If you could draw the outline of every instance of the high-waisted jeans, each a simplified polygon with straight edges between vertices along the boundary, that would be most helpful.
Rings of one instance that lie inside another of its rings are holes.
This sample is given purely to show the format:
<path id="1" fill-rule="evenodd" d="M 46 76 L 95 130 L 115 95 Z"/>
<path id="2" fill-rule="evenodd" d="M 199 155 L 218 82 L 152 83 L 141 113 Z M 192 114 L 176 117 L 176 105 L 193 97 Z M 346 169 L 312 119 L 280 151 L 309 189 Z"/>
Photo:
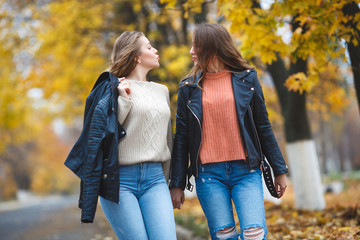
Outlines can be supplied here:
<path id="1" fill-rule="evenodd" d="M 233 237 L 228 239 L 238 239 L 239 234 L 242 240 L 244 229 L 255 228 L 261 227 L 264 232 L 264 239 L 266 239 L 266 231 L 264 203 L 262 184 L 262 174 L 260 169 L 250 169 L 249 164 L 244 161 L 228 161 L 219 163 L 199 164 L 199 176 L 195 178 L 197 195 L 207 219 L 210 233 L 212 239 L 221 239 L 215 232 L 230 227 L 235 227 L 232 203 L 234 203 L 240 224 L 241 234 L 235 233 Z"/>
<path id="2" fill-rule="evenodd" d="M 172 204 L 168 187 L 163 172 L 161 162 L 147 162 L 138 164 L 125 166 L 120 166 L 119 173 L 120 188 L 119 193 L 119 204 L 112 202 L 100 197 L 100 201 L 102 209 L 109 222 L 117 236 L 121 240 L 143 240 L 150 239 L 159 240 L 176 240 L 176 234 L 174 216 Z"/>

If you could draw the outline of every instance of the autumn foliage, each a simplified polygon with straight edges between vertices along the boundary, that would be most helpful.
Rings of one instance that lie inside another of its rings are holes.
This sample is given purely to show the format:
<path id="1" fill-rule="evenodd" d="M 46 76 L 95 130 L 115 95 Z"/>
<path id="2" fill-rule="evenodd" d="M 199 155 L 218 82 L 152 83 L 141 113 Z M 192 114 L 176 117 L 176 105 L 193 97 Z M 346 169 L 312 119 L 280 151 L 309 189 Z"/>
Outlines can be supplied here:
<path id="1" fill-rule="evenodd" d="M 291 240 L 344 240 L 348 239 L 351 240 L 360 239 L 360 189 L 359 180 L 345 180 L 345 189 L 341 194 L 329 193 L 325 194 L 327 204 L 327 208 L 323 211 L 312 211 L 298 210 L 294 208 L 293 190 L 291 185 L 288 186 L 287 191 L 282 200 L 282 204 L 274 204 L 265 200 L 265 213 L 268 232 L 267 239 L 272 240 L 286 239 Z M 205 216 L 197 199 L 187 199 L 181 210 L 175 210 L 175 218 L 177 223 L 191 230 L 199 237 L 205 239 L 209 238 L 209 235 Z M 235 222 L 239 227 L 235 209 Z"/>
<path id="2" fill-rule="evenodd" d="M 47 128 L 43 128 L 39 137 L 35 142 L 36 143 L 30 154 L 28 161 L 31 163 L 30 180 L 31 181 L 30 188 L 34 193 L 41 194 L 61 193 L 64 194 L 74 193 L 78 188 L 79 182 L 75 175 L 65 167 L 64 162 L 69 152 L 69 146 L 60 140 L 55 134 L 55 133 Z"/>
<path id="3" fill-rule="evenodd" d="M 263 85 L 268 106 L 270 119 L 277 132 L 282 132 L 284 118 L 278 97 L 273 86 L 266 81 L 266 67 L 277 60 L 283 60 L 287 68 L 298 59 L 309 59 L 308 71 L 291 74 L 285 80 L 286 91 L 306 93 L 309 111 L 314 113 L 316 119 L 331 121 L 334 115 L 340 116 L 349 105 L 354 95 L 344 76 L 351 74 L 350 69 L 345 68 L 344 74 L 345 47 L 340 41 L 350 41 L 357 45 L 355 31 L 348 23 L 352 21 L 359 22 L 360 16 L 348 17 L 340 10 L 348 1 L 275 1 L 267 6 L 260 6 L 267 1 L 233 0 L 207 1 L 195 0 L 163 0 L 159 1 L 143 0 L 124 1 L 120 0 L 105 1 L 101 0 L 87 1 L 70 0 L 38 1 L 0 0 L 0 84 L 0 166 L 2 175 L 8 184 L 4 184 L 0 175 L 0 188 L 5 196 L 14 197 L 17 187 L 25 187 L 40 193 L 71 191 L 74 175 L 62 166 L 71 143 L 64 143 L 49 129 L 55 119 L 60 119 L 70 125 L 82 118 L 85 100 L 100 73 L 107 68 L 112 45 L 117 36 L 126 30 L 138 30 L 144 32 L 159 51 L 161 67 L 149 73 L 149 80 L 161 82 L 168 86 L 171 97 L 171 109 L 174 123 L 178 85 L 192 65 L 190 54 L 192 31 L 195 23 L 219 21 L 231 31 L 235 42 L 244 57 L 257 68 Z M 27 175 L 29 184 L 22 185 L 17 182 L 13 165 L 20 163 L 28 170 L 21 172 Z M 291 29 L 291 18 L 297 23 L 296 28 Z"/>

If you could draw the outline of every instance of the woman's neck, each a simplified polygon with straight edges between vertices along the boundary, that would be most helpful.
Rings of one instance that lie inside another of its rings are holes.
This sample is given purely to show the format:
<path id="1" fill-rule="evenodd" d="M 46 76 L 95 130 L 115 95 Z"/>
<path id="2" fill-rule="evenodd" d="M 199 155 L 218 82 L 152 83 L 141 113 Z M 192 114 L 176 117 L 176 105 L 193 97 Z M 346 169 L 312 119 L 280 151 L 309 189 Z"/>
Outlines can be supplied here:
<path id="1" fill-rule="evenodd" d="M 215 57 L 209 64 L 207 68 L 207 72 L 211 73 L 215 73 L 223 71 L 225 69 L 225 65 L 221 62 Z"/>
<path id="2" fill-rule="evenodd" d="M 126 79 L 141 81 L 147 81 L 146 77 L 148 72 L 149 71 L 146 71 L 142 69 L 137 66 L 127 77 L 126 75 Z"/>

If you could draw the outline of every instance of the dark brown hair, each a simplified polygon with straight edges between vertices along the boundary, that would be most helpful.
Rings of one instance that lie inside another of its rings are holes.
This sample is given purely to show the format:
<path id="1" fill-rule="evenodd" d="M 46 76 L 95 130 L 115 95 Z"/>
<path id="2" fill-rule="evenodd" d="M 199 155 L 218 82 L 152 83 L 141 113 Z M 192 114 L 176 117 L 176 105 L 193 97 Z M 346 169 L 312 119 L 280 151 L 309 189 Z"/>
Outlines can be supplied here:
<path id="1" fill-rule="evenodd" d="M 238 50 L 235 46 L 229 33 L 225 27 L 219 24 L 213 23 L 204 23 L 197 26 L 194 32 L 193 45 L 195 52 L 197 56 L 198 64 L 193 67 L 189 72 L 188 76 L 193 76 L 195 82 L 197 74 L 201 72 L 205 73 L 209 65 L 214 57 L 217 57 L 219 61 L 223 63 L 226 68 L 233 70 L 242 71 L 247 69 L 251 69 L 255 68 L 249 65 L 248 65 L 246 60 L 243 58 Z M 198 83 L 201 81 L 204 76 L 203 74 Z"/>
<path id="2" fill-rule="evenodd" d="M 135 31 L 125 31 L 115 41 L 111 55 L 111 59 L 109 68 L 109 72 L 118 77 L 118 78 L 122 77 L 126 77 L 128 75 L 133 71 L 136 66 L 137 62 L 137 57 L 140 53 L 140 45 L 138 39 L 145 35 L 141 32 Z"/>

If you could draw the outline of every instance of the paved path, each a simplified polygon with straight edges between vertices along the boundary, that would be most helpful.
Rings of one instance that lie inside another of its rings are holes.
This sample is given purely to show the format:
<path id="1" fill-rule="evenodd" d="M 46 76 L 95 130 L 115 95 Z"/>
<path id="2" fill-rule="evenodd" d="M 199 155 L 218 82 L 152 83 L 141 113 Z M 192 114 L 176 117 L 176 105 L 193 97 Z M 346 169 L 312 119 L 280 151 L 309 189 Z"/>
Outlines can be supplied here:
<path id="1" fill-rule="evenodd" d="M 54 196 L 50 197 L 38 198 L 23 202 L 15 201 L 0 203 L 0 239 L 3 240 L 115 240 L 117 239 L 100 208 L 98 206 L 94 223 L 90 224 L 80 224 L 80 209 L 76 206 L 77 202 L 77 196 Z M 178 240 L 194 240 L 192 233 L 185 229 L 177 226 L 177 230 Z"/>
<path id="2" fill-rule="evenodd" d="M 94 224 L 80 224 L 80 210 L 76 207 L 77 197 L 61 196 L 54 196 L 52 197 L 40 198 L 26 202 L 19 202 L 15 201 L 2 203 L 0 205 L 0 239 L 5 240 L 86 240 L 95 239 L 114 240 L 117 238 L 113 233 L 100 208 L 98 210 Z"/>

